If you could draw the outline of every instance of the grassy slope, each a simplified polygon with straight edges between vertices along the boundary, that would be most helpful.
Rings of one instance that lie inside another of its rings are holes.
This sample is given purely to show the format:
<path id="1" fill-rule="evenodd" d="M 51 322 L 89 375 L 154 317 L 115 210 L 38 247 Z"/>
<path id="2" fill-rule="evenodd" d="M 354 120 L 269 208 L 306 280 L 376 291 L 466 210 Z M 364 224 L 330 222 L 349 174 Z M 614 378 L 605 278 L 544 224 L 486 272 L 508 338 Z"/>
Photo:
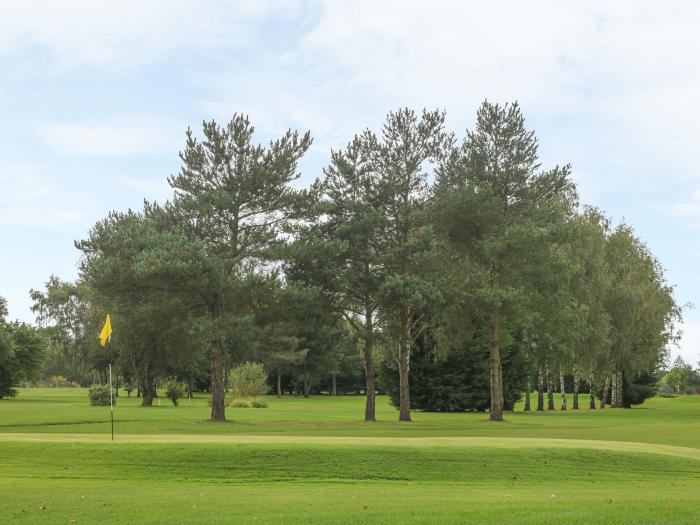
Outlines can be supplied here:
<path id="1" fill-rule="evenodd" d="M 416 423 L 395 423 L 396 412 L 380 398 L 378 416 L 385 421 L 370 426 L 357 421 L 362 409 L 362 398 L 271 399 L 268 410 L 230 410 L 231 423 L 218 425 L 202 422 L 209 410 L 204 399 L 176 408 L 165 405 L 145 410 L 122 398 L 117 410 L 119 443 L 99 443 L 109 428 L 106 409 L 87 406 L 84 390 L 23 390 L 17 399 L 0 402 L 0 503 L 0 523 L 166 523 L 651 523 L 696 523 L 700 510 L 700 454 L 677 446 L 700 448 L 700 398 L 656 399 L 639 409 L 508 415 L 509 423 L 496 425 L 485 422 L 483 414 L 416 414 Z M 41 439 L 64 438 L 55 442 L 22 442 L 34 433 Z M 611 440 L 619 443 L 583 442 L 579 439 Z M 648 446 L 639 443 L 654 443 L 673 446 Z"/>

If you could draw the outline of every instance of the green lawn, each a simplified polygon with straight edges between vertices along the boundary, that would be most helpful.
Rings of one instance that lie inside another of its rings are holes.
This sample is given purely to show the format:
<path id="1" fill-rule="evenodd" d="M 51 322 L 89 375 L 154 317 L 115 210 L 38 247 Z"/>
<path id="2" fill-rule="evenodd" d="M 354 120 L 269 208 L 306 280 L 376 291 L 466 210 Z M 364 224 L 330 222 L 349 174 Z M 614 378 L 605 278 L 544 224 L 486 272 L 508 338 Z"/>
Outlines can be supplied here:
<path id="1" fill-rule="evenodd" d="M 558 523 L 700 523 L 700 397 L 649 400 L 643 407 L 621 410 L 509 414 L 507 424 L 488 423 L 484 414 L 416 414 L 414 423 L 397 423 L 397 413 L 382 396 L 378 402 L 379 423 L 367 425 L 360 421 L 364 400 L 359 397 L 270 398 L 268 409 L 228 409 L 229 424 L 206 423 L 209 408 L 204 397 L 173 407 L 168 401 L 149 409 L 139 407 L 136 399 L 119 398 L 116 413 L 117 442 L 109 443 L 109 409 L 88 406 L 86 390 L 28 389 L 12 400 L 0 400 L 0 523 L 147 523 L 341 523 Z"/>

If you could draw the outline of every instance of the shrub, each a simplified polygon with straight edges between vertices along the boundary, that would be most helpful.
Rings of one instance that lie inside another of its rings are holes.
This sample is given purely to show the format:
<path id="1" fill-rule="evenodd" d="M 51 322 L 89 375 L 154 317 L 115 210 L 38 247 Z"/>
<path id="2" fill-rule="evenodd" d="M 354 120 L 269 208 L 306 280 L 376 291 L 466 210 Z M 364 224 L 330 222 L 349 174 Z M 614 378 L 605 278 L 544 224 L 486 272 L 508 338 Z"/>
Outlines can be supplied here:
<path id="1" fill-rule="evenodd" d="M 228 378 L 233 399 L 255 398 L 266 394 L 269 389 L 268 382 L 268 375 L 261 363 L 247 362 L 230 371 Z"/>
<path id="2" fill-rule="evenodd" d="M 89 389 L 88 396 L 89 394 L 90 404 L 93 406 L 110 406 L 110 389 L 108 385 L 94 385 Z M 116 398 L 113 398 L 113 403 L 116 404 Z"/>
<path id="3" fill-rule="evenodd" d="M 184 396 L 186 390 L 184 385 L 174 380 L 168 380 L 164 386 L 165 393 L 167 398 L 171 400 L 174 406 L 178 406 L 178 400 Z"/>
<path id="4" fill-rule="evenodd" d="M 229 402 L 229 406 L 236 408 L 267 408 L 267 402 L 263 399 L 250 397 L 252 398 L 243 398 L 233 399 Z"/>
<path id="5" fill-rule="evenodd" d="M 251 401 L 251 408 L 267 408 L 268 406 L 267 402 L 265 399 L 261 398 L 252 398 Z"/>

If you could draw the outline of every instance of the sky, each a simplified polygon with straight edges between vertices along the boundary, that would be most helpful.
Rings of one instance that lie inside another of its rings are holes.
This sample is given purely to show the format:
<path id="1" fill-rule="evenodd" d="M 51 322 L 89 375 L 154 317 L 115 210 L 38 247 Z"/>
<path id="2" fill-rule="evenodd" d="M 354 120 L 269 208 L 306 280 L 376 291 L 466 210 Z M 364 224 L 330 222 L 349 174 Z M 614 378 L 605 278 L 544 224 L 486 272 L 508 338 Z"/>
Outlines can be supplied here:
<path id="1" fill-rule="evenodd" d="M 314 180 L 328 162 L 331 148 L 340 148 L 364 128 L 378 129 L 388 111 L 402 106 L 447 110 L 449 129 L 461 137 L 472 127 L 481 101 L 520 102 L 528 126 L 537 133 L 543 167 L 571 163 L 582 201 L 604 209 L 615 221 L 626 220 L 660 260 L 681 304 L 700 303 L 700 158 L 700 67 L 700 3 L 693 1 L 590 1 L 506 0 L 488 2 L 448 1 L 239 1 L 123 0 L 119 1 L 3 0 L 0 4 L 0 294 L 8 300 L 10 317 L 32 322 L 30 288 L 40 289 L 52 273 L 66 280 L 76 279 L 79 254 L 73 240 L 85 238 L 92 224 L 112 210 L 140 208 L 144 198 L 165 200 L 170 194 L 166 178 L 177 172 L 187 127 L 199 132 L 203 120 L 227 121 L 235 112 L 250 115 L 259 142 L 267 142 L 290 128 L 311 132 L 315 143 L 300 165 L 302 185 Z M 695 364 L 700 358 L 700 311 L 686 310 L 681 344 L 671 352 Z"/>

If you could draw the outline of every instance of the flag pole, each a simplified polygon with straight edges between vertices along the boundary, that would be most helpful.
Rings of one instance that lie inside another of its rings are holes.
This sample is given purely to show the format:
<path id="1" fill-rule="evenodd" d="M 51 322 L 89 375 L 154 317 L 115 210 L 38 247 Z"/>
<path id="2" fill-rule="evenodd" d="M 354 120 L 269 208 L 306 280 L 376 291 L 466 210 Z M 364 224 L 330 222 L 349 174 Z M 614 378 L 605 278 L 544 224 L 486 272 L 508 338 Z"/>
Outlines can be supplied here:
<path id="1" fill-rule="evenodd" d="M 113 397 L 112 376 L 111 341 L 111 334 L 107 344 L 108 351 L 109 367 L 109 378 L 110 400 L 110 404 L 111 426 L 111 440 L 114 441 L 114 419 L 113 402 L 112 395 Z"/>
<path id="2" fill-rule="evenodd" d="M 100 343 L 102 347 L 107 347 L 108 355 L 109 381 L 110 406 L 111 426 L 111 440 L 114 441 L 114 415 L 113 404 L 114 406 L 113 397 L 112 372 L 111 339 L 112 330 L 111 326 L 110 315 L 106 315 L 105 323 L 99 335 Z"/>

